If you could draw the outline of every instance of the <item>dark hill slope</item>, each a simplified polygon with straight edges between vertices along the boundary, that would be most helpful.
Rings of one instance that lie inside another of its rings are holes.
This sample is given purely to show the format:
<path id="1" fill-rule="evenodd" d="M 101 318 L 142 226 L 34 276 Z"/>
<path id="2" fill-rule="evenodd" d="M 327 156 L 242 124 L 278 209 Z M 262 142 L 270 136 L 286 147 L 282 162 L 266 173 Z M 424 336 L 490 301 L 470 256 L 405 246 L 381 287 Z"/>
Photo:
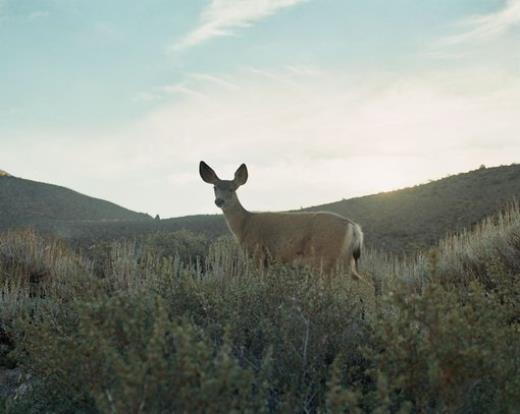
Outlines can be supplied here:
<path id="1" fill-rule="evenodd" d="M 183 230 L 188 230 L 194 233 L 204 234 L 207 238 L 212 239 L 227 233 L 227 227 L 222 215 L 196 215 L 163 220 L 159 221 L 151 220 L 143 220 L 93 221 L 54 221 L 36 227 L 44 233 L 56 235 L 61 238 L 77 240 L 81 244 L 88 243 L 92 243 L 98 240 L 107 240 L 127 238 L 137 238 L 141 236 L 158 232 L 168 233 Z"/>
<path id="2" fill-rule="evenodd" d="M 300 211 L 332 211 L 346 216 L 361 224 L 365 233 L 367 246 L 395 253 L 411 252 L 434 244 L 448 234 L 456 233 L 468 228 L 504 208 L 512 201 L 520 199 L 520 165 L 512 165 L 492 168 L 483 168 L 404 189 L 340 201 L 308 208 Z M 183 228 L 197 232 L 202 231 L 211 236 L 228 231 L 221 216 L 189 216 L 161 221 L 159 228 L 167 230 Z"/>
<path id="3" fill-rule="evenodd" d="M 0 176 L 0 230 L 23 225 L 46 226 L 56 221 L 109 221 L 132 220 L 152 220 L 148 215 L 134 212 L 107 201 L 87 196 L 66 188 L 54 185 L 8 176 Z"/>
<path id="4" fill-rule="evenodd" d="M 413 187 L 306 208 L 300 211 L 332 211 L 348 217 L 361 224 L 365 233 L 367 246 L 395 253 L 410 252 L 433 245 L 448 234 L 456 233 L 468 228 L 504 208 L 512 201 L 520 199 L 520 165 L 512 165 L 492 168 L 484 168 L 452 176 Z M 160 225 L 176 229 L 180 227 L 195 231 L 203 231 L 211 235 L 227 230 L 221 216 L 191 216 L 166 220 Z"/>
<path id="5" fill-rule="evenodd" d="M 335 212 L 349 217 L 362 225 L 366 236 L 367 244 L 386 251 L 397 252 L 409 251 L 432 245 L 447 234 L 461 231 L 504 208 L 510 201 L 520 199 L 520 164 L 493 168 L 483 168 L 473 171 L 456 175 L 414 187 L 331 203 L 305 209 L 309 211 L 325 210 Z"/>
<path id="6" fill-rule="evenodd" d="M 409 252 L 432 245 L 447 234 L 461 231 L 502 209 L 511 201 L 520 199 L 520 165 L 507 166 L 475 170 L 410 188 L 346 200 L 308 208 L 302 211 L 333 211 L 351 218 L 363 226 L 368 246 L 394 253 Z M 156 221 L 146 215 L 135 213 L 104 201 L 91 198 L 63 188 L 10 177 L 0 177 L 0 229 L 31 225 L 66 238 L 95 240 L 137 236 L 158 231 L 168 232 L 185 229 L 212 237 L 229 233 L 221 215 L 207 215 L 189 216 Z"/>

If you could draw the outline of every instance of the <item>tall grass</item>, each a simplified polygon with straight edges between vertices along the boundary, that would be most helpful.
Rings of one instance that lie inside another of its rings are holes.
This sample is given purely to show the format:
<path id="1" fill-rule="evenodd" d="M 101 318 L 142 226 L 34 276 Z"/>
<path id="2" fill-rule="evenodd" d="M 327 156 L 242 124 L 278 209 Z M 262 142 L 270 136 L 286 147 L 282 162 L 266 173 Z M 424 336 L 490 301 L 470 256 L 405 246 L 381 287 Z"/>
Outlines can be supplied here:
<path id="1" fill-rule="evenodd" d="M 404 283 L 412 290 L 419 292 L 432 283 L 440 283 L 467 284 L 475 280 L 484 283 L 488 288 L 493 285 L 493 274 L 497 271 L 506 273 L 512 277 L 520 272 L 520 205 L 516 202 L 512 202 L 508 208 L 489 218 L 475 225 L 473 229 L 449 236 L 440 241 L 437 247 L 417 253 L 413 256 L 398 256 L 386 254 L 376 251 L 369 251 L 365 253 L 364 264 L 365 271 L 373 277 L 377 286 L 387 292 Z"/>
<path id="2" fill-rule="evenodd" d="M 519 278 L 520 246 L 520 212 L 516 204 L 509 211 L 486 221 L 471 232 L 445 239 L 437 248 L 411 258 L 398 258 L 370 251 L 363 258 L 362 269 L 376 289 L 340 274 L 329 278 L 306 269 L 275 265 L 266 269 L 254 266 L 228 237 L 207 246 L 203 240 L 185 233 L 155 236 L 144 241 L 128 241 L 93 247 L 89 251 L 75 252 L 59 241 L 43 239 L 31 232 L 0 235 L 0 366 L 19 367 L 32 378 L 27 392 L 9 397 L 3 404 L 7 412 L 351 412 L 513 412 L 520 404 Z"/>

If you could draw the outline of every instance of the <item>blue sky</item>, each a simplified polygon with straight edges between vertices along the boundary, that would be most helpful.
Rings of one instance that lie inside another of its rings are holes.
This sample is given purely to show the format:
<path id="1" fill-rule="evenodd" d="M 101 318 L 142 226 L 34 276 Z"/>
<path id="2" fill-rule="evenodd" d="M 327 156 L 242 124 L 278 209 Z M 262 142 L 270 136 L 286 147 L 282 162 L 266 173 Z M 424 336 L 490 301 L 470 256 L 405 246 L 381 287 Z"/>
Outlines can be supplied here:
<path id="1" fill-rule="evenodd" d="M 214 212 L 211 191 L 197 176 L 197 162 L 203 158 L 224 176 L 231 175 L 240 162 L 248 163 L 251 179 L 241 192 L 244 205 L 254 210 L 290 209 L 402 187 L 478 167 L 516 162 L 520 150 L 520 0 L 242 0 L 168 1 L 0 0 L 0 168 L 22 177 L 59 184 L 139 210 L 164 216 Z"/>

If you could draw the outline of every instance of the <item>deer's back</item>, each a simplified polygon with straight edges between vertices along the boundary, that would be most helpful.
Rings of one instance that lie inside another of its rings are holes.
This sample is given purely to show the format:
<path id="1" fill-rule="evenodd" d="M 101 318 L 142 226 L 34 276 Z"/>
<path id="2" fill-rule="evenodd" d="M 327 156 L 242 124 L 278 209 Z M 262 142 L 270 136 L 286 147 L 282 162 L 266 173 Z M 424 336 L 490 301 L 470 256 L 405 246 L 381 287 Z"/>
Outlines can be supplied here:
<path id="1" fill-rule="evenodd" d="M 241 242 L 250 250 L 256 250 L 260 248 L 285 261 L 293 260 L 299 257 L 339 255 L 344 244 L 350 221 L 344 217 L 333 213 L 321 212 L 314 212 L 310 213 L 252 213 L 245 228 Z"/>

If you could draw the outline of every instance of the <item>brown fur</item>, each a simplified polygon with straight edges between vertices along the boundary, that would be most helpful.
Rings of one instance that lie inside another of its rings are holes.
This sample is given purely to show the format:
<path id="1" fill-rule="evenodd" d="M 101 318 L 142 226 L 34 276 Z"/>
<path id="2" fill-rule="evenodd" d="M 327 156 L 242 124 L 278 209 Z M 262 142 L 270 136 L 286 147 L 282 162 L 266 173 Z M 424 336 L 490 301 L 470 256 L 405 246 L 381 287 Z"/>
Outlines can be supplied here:
<path id="1" fill-rule="evenodd" d="M 363 236 L 359 226 L 345 217 L 329 212 L 281 213 L 266 212 L 262 213 L 255 213 L 247 211 L 241 204 L 236 195 L 236 188 L 247 181 L 247 170 L 245 165 L 241 166 L 235 175 L 235 180 L 231 181 L 220 180 L 209 166 L 201 162 L 201 175 L 204 180 L 215 185 L 216 201 L 222 209 L 229 228 L 243 248 L 253 255 L 261 262 L 273 260 L 285 263 L 307 265 L 311 267 L 329 273 L 340 264 L 350 269 L 353 277 L 360 278 L 357 268 L 357 261 L 354 257 L 355 250 L 358 258 L 361 250 Z"/>

